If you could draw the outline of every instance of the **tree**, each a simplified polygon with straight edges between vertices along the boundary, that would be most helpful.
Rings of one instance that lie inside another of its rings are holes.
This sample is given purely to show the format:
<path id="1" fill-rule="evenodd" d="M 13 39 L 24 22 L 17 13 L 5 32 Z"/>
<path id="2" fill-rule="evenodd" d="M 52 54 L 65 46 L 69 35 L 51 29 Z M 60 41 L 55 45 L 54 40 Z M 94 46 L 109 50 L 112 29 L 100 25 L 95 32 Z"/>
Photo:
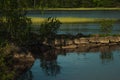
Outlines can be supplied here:
<path id="1" fill-rule="evenodd" d="M 93 1 L 93 5 L 95 6 L 92 7 L 100 7 L 102 1 L 100 0 L 91 0 Z"/>
<path id="2" fill-rule="evenodd" d="M 26 17 L 26 12 L 23 7 L 19 2 L 18 0 L 0 0 L 0 3 L 3 3 L 1 4 L 0 5 L 0 10 L 1 14 L 1 16 L 0 14 L 1 19 L 0 23 L 4 25 L 2 25 L 0 26 L 0 30 L 1 28 L 3 33 L 4 31 L 4 36 L 6 36 L 8 41 L 12 41 L 18 44 L 21 44 L 28 40 L 30 31 L 30 27 L 31 21 L 30 19 Z"/>
<path id="3" fill-rule="evenodd" d="M 13 80 L 14 76 L 15 73 L 14 73 L 14 69 L 11 68 L 12 66 L 10 66 L 10 65 L 13 65 L 13 63 L 12 62 L 14 62 L 12 61 L 13 59 L 12 59 L 12 56 L 10 56 L 11 54 L 9 54 L 9 52 L 6 52 L 6 49 L 10 46 L 7 44 L 7 45 L 5 44 L 5 46 L 2 45 L 0 45 L 0 80 Z M 8 59 L 9 59 L 9 62 Z M 8 66 L 9 65 L 9 66 Z"/>
<path id="4" fill-rule="evenodd" d="M 54 39 L 58 29 L 59 28 L 61 23 L 60 22 L 60 21 L 55 18 L 50 18 L 52 17 L 49 18 L 42 23 L 39 30 L 40 38 L 40 39 L 42 43 L 45 39 L 48 43 L 49 45 Z"/>

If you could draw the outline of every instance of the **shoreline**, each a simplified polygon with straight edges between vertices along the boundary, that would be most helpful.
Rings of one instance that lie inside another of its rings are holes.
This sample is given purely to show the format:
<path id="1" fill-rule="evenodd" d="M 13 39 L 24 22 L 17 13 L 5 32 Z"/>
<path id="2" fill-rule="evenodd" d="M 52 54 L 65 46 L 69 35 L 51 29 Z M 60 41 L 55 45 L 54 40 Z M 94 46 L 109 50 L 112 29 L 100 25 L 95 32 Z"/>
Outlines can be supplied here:
<path id="1" fill-rule="evenodd" d="M 63 36 L 62 37 L 61 35 L 61 39 L 55 39 L 55 47 L 58 49 L 62 49 L 60 48 L 65 49 L 73 49 L 83 47 L 94 47 L 105 46 L 120 45 L 120 36 L 114 37 L 115 36 L 101 37 L 84 37 L 69 39 L 71 38 L 64 39 L 66 38 L 62 38 Z"/>
<path id="2" fill-rule="evenodd" d="M 80 11 L 92 10 L 90 11 L 99 10 L 97 11 L 102 10 L 120 10 L 120 8 L 42 8 L 44 9 L 40 8 L 36 8 L 34 9 L 32 8 L 29 8 L 24 10 L 30 11 L 29 10 L 35 11 L 33 10 L 44 10 L 42 11 L 46 10 L 50 10 L 55 11 L 64 10 L 71 11 L 69 10 Z"/>

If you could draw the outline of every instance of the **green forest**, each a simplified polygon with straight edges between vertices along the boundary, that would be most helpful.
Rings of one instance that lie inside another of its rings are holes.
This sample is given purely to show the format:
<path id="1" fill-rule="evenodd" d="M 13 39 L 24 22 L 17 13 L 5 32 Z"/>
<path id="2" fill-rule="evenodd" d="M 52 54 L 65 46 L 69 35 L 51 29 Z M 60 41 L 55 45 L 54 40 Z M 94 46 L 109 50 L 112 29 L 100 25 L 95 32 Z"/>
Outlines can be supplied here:
<path id="1" fill-rule="evenodd" d="M 42 7 L 49 8 L 86 8 L 90 7 L 88 8 L 101 7 L 120 7 L 120 0 L 19 0 L 19 3 L 21 3 L 23 7 L 24 6 L 26 8 L 38 8 Z"/>

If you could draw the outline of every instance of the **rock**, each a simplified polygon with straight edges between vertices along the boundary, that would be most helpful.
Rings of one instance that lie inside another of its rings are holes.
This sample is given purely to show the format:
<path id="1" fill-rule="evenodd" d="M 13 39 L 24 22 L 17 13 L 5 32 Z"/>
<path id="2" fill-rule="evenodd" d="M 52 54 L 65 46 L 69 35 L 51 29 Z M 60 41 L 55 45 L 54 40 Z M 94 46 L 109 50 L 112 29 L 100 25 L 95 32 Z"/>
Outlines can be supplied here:
<path id="1" fill-rule="evenodd" d="M 88 38 L 80 38 L 80 44 L 88 44 L 89 42 Z"/>
<path id="2" fill-rule="evenodd" d="M 59 40 L 61 39 L 56 39 L 55 41 L 55 45 L 70 45 L 74 44 L 74 41 L 70 39 L 63 39 Z"/>
<path id="3" fill-rule="evenodd" d="M 56 39 L 55 41 L 55 45 L 65 45 L 65 40 L 63 39 Z"/>
<path id="4" fill-rule="evenodd" d="M 107 44 L 111 41 L 108 40 L 110 39 L 106 37 L 101 37 L 97 39 L 99 40 L 98 41 L 102 44 Z"/>
<path id="5" fill-rule="evenodd" d="M 28 54 L 24 53 L 14 53 L 13 57 L 16 59 L 22 60 L 23 61 L 34 61 L 35 60 L 33 56 L 29 51 Z"/>
<path id="6" fill-rule="evenodd" d="M 98 39 L 100 38 L 97 37 L 91 37 L 90 39 L 89 37 L 89 42 L 92 43 L 99 43 Z"/>
<path id="7" fill-rule="evenodd" d="M 74 42 L 76 44 L 80 44 L 80 39 L 75 39 Z"/>
<path id="8" fill-rule="evenodd" d="M 86 46 L 87 45 L 97 47 L 95 46 L 107 45 L 105 44 L 110 45 L 112 45 L 119 44 L 120 40 L 120 37 L 111 37 L 113 36 L 105 37 L 100 37 L 96 36 L 94 37 L 88 37 L 90 38 L 82 37 L 83 38 L 74 37 L 73 39 L 67 38 L 64 39 L 64 38 L 56 40 L 55 39 L 55 43 L 57 46 L 61 46 L 62 48 L 62 46 L 69 47 L 71 46 L 72 49 L 73 46 L 71 45 L 77 45 L 77 46 L 81 45 L 82 46 Z"/>
<path id="9" fill-rule="evenodd" d="M 118 41 L 120 42 L 120 37 L 118 37 Z"/>
<path id="10" fill-rule="evenodd" d="M 71 45 L 67 46 L 62 46 L 62 49 L 70 49 L 77 48 L 77 45 Z"/>
<path id="11" fill-rule="evenodd" d="M 68 39 L 70 40 L 65 40 L 66 45 L 73 45 L 74 44 L 73 40 Z"/>
<path id="12" fill-rule="evenodd" d="M 117 37 L 109 37 L 110 43 L 118 43 L 119 42 L 119 38 Z"/>
<path id="13" fill-rule="evenodd" d="M 55 45 L 59 45 L 60 44 L 60 40 L 56 39 L 55 41 Z"/>

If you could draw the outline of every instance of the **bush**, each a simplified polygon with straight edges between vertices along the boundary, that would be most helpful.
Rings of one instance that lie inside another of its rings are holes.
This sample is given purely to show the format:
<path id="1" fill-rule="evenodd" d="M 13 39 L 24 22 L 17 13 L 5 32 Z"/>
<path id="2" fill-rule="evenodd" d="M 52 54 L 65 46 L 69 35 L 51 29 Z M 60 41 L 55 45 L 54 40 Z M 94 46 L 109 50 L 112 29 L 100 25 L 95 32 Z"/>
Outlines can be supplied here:
<path id="1" fill-rule="evenodd" d="M 14 72 L 13 69 L 11 69 L 11 65 L 14 65 L 12 64 L 12 56 L 11 57 L 9 53 L 6 53 L 6 49 L 7 49 L 7 47 L 9 47 L 9 45 L 5 45 L 5 44 L 1 46 L 0 46 L 0 80 L 13 80 L 14 77 Z M 5 45 L 5 46 L 4 45 Z"/>
<path id="2" fill-rule="evenodd" d="M 21 6 L 18 1 L 19 0 L 0 0 L 0 3 L 3 3 L 1 4 L 0 5 L 0 14 L 1 12 L 0 17 L 0 33 L 5 40 L 11 41 L 18 45 L 20 45 L 24 43 L 25 43 L 25 41 L 29 40 L 29 34 L 31 30 L 30 31 L 30 26 L 31 22 L 30 18 L 27 18 L 26 15 L 26 10 L 25 12 L 24 8 L 20 7 Z"/>
<path id="3" fill-rule="evenodd" d="M 60 26 L 61 22 L 55 18 L 52 18 L 50 17 L 42 23 L 39 30 L 40 38 L 41 42 L 45 41 L 45 39 L 48 43 L 52 42 L 50 41 L 55 39 L 55 36 Z"/>

